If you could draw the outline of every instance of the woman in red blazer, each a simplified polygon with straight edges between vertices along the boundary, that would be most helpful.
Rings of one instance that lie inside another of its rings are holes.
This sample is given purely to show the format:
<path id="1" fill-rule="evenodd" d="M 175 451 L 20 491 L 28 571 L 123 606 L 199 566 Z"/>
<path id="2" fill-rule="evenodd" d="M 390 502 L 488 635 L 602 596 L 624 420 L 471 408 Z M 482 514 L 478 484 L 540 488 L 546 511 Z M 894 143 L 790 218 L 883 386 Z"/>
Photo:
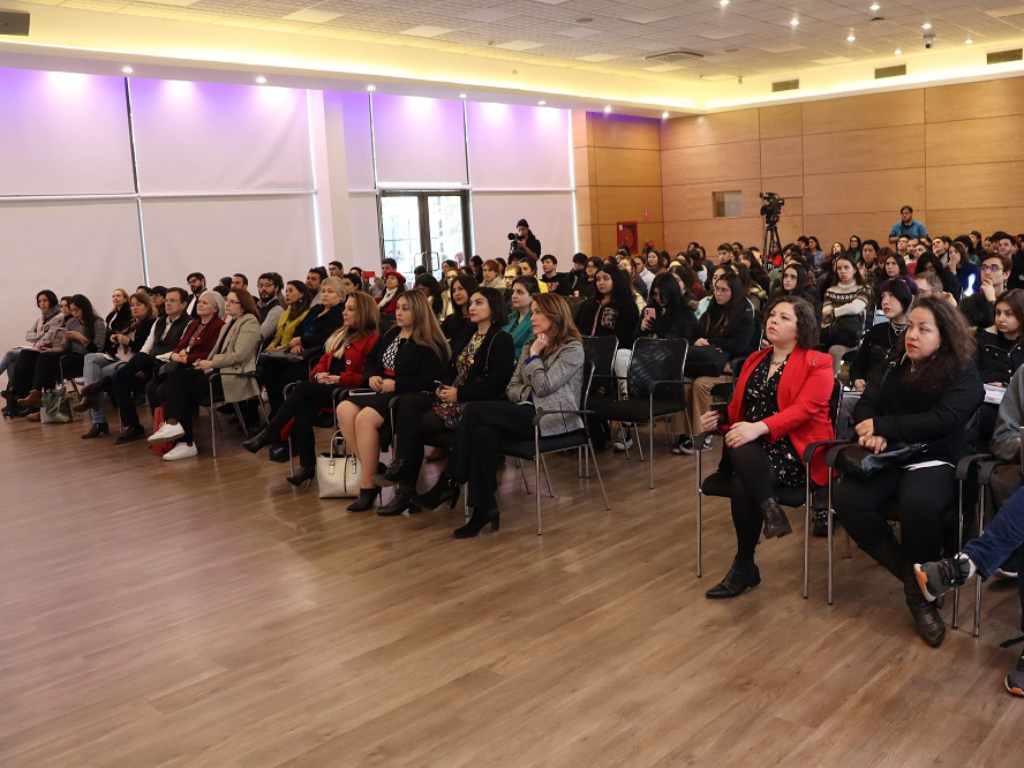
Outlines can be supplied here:
<path id="1" fill-rule="evenodd" d="M 779 488 L 803 487 L 806 478 L 801 456 L 811 442 L 830 440 L 835 436 L 828 411 L 834 383 L 831 356 L 814 350 L 818 340 L 818 323 L 814 309 L 803 299 L 785 296 L 775 299 L 768 307 L 765 335 L 771 345 L 749 356 L 741 369 L 727 412 L 728 424 L 719 424 L 719 413 L 713 410 L 702 415 L 701 428 L 705 431 L 717 429 L 724 433 L 725 446 L 718 472 L 731 486 L 731 507 L 738 545 L 735 561 L 724 579 L 705 594 L 710 600 L 735 597 L 760 583 L 759 571 L 753 557 L 763 526 L 765 538 L 784 536 L 793 530 L 776 498 Z M 829 474 L 820 451 L 811 462 L 811 480 L 825 486 Z"/>
<path id="2" fill-rule="evenodd" d="M 315 441 L 313 430 L 316 415 L 322 410 L 333 410 L 335 390 L 366 386 L 365 361 L 378 340 L 379 311 L 374 299 L 364 292 L 353 292 L 345 301 L 342 326 L 324 344 L 325 353 L 310 371 L 309 381 L 297 384 L 266 428 L 242 444 L 245 448 L 254 453 L 274 442 L 284 442 L 290 425 L 290 435 L 299 455 L 301 471 L 287 479 L 292 485 L 303 485 L 315 476 Z"/>

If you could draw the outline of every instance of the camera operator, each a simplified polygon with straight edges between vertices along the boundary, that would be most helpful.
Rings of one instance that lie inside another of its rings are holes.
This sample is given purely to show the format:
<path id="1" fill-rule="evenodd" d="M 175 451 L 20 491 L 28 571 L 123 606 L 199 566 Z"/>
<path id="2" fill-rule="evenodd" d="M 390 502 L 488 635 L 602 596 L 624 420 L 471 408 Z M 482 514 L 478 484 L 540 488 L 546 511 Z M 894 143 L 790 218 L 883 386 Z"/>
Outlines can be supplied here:
<path id="1" fill-rule="evenodd" d="M 517 222 L 516 229 L 516 233 L 509 233 L 510 247 L 510 257 L 520 258 L 524 256 L 529 256 L 536 260 L 540 259 L 541 249 L 541 243 L 532 232 L 526 219 L 521 219 Z"/>

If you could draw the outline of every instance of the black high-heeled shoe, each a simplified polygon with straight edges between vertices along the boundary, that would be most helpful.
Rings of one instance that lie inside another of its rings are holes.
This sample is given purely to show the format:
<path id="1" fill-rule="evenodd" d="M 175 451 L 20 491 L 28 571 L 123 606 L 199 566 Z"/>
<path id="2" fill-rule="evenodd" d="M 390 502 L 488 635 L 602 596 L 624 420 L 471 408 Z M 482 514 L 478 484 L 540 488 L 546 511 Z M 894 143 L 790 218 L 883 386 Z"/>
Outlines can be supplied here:
<path id="1" fill-rule="evenodd" d="M 453 537 L 457 539 L 464 539 L 476 537 L 481 531 L 485 527 L 490 524 L 492 532 L 497 532 L 500 528 L 500 514 L 497 508 L 480 512 L 475 510 L 467 523 L 453 532 Z"/>
<path id="2" fill-rule="evenodd" d="M 770 498 L 761 503 L 761 509 L 763 516 L 763 535 L 767 539 L 786 536 L 792 532 L 792 528 L 784 511 L 775 498 Z"/>
<path id="3" fill-rule="evenodd" d="M 358 498 L 351 504 L 347 507 L 347 511 L 354 512 L 361 512 L 371 509 L 374 505 L 375 501 L 381 492 L 381 488 L 375 487 L 368 489 L 361 489 Z"/>
<path id="4" fill-rule="evenodd" d="M 432 488 L 425 493 L 416 497 L 416 503 L 421 507 L 432 510 L 447 502 L 450 508 L 454 508 L 459 498 L 461 491 L 461 486 L 456 479 L 446 472 L 442 472 L 438 480 Z"/>
<path id="5" fill-rule="evenodd" d="M 288 476 L 287 480 L 292 486 L 301 487 L 311 482 L 315 476 L 316 473 L 315 466 L 306 467 L 302 466 L 298 472 L 293 475 Z"/>
<path id="6" fill-rule="evenodd" d="M 397 516 L 407 512 L 414 513 L 420 511 L 415 501 L 415 487 L 411 488 L 403 486 L 398 486 L 396 490 L 394 497 L 390 502 L 377 510 L 377 515 L 382 517 Z"/>
<path id="7" fill-rule="evenodd" d="M 260 450 L 273 442 L 270 434 L 268 430 L 262 429 L 250 438 L 241 443 L 242 447 L 254 454 L 259 452 Z"/>

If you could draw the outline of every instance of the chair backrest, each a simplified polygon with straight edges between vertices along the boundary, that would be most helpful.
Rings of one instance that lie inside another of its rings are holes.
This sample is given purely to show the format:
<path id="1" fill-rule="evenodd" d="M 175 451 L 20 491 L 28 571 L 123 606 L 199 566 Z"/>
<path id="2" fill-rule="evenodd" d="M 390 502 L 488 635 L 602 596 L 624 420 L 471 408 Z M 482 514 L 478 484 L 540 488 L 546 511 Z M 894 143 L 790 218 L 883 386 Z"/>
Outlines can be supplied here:
<path id="1" fill-rule="evenodd" d="M 618 348 L 618 339 L 613 335 L 605 336 L 584 336 L 583 341 L 585 356 L 589 367 L 584 369 L 584 381 L 587 382 L 588 389 L 585 394 L 597 397 L 612 398 L 616 396 L 616 383 L 614 371 L 614 362 Z"/>
<path id="2" fill-rule="evenodd" d="M 684 339 L 666 339 L 646 337 L 639 337 L 635 341 L 627 375 L 628 394 L 630 398 L 648 398 L 652 393 L 656 399 L 683 399 L 682 383 L 660 384 L 653 384 L 659 381 L 681 382 L 688 351 L 688 342 Z"/>

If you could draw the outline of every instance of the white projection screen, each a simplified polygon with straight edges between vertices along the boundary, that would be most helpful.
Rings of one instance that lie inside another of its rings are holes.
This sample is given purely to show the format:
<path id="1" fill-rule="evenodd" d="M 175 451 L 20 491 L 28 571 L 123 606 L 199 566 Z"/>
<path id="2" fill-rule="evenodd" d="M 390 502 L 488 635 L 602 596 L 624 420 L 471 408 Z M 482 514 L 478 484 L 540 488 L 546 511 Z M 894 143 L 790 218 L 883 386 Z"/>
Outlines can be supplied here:
<path id="1" fill-rule="evenodd" d="M 530 189 L 534 190 L 551 189 L 566 190 L 572 186 L 569 162 L 569 111 L 556 108 L 473 102 L 467 105 L 470 170 L 474 189 Z"/>

